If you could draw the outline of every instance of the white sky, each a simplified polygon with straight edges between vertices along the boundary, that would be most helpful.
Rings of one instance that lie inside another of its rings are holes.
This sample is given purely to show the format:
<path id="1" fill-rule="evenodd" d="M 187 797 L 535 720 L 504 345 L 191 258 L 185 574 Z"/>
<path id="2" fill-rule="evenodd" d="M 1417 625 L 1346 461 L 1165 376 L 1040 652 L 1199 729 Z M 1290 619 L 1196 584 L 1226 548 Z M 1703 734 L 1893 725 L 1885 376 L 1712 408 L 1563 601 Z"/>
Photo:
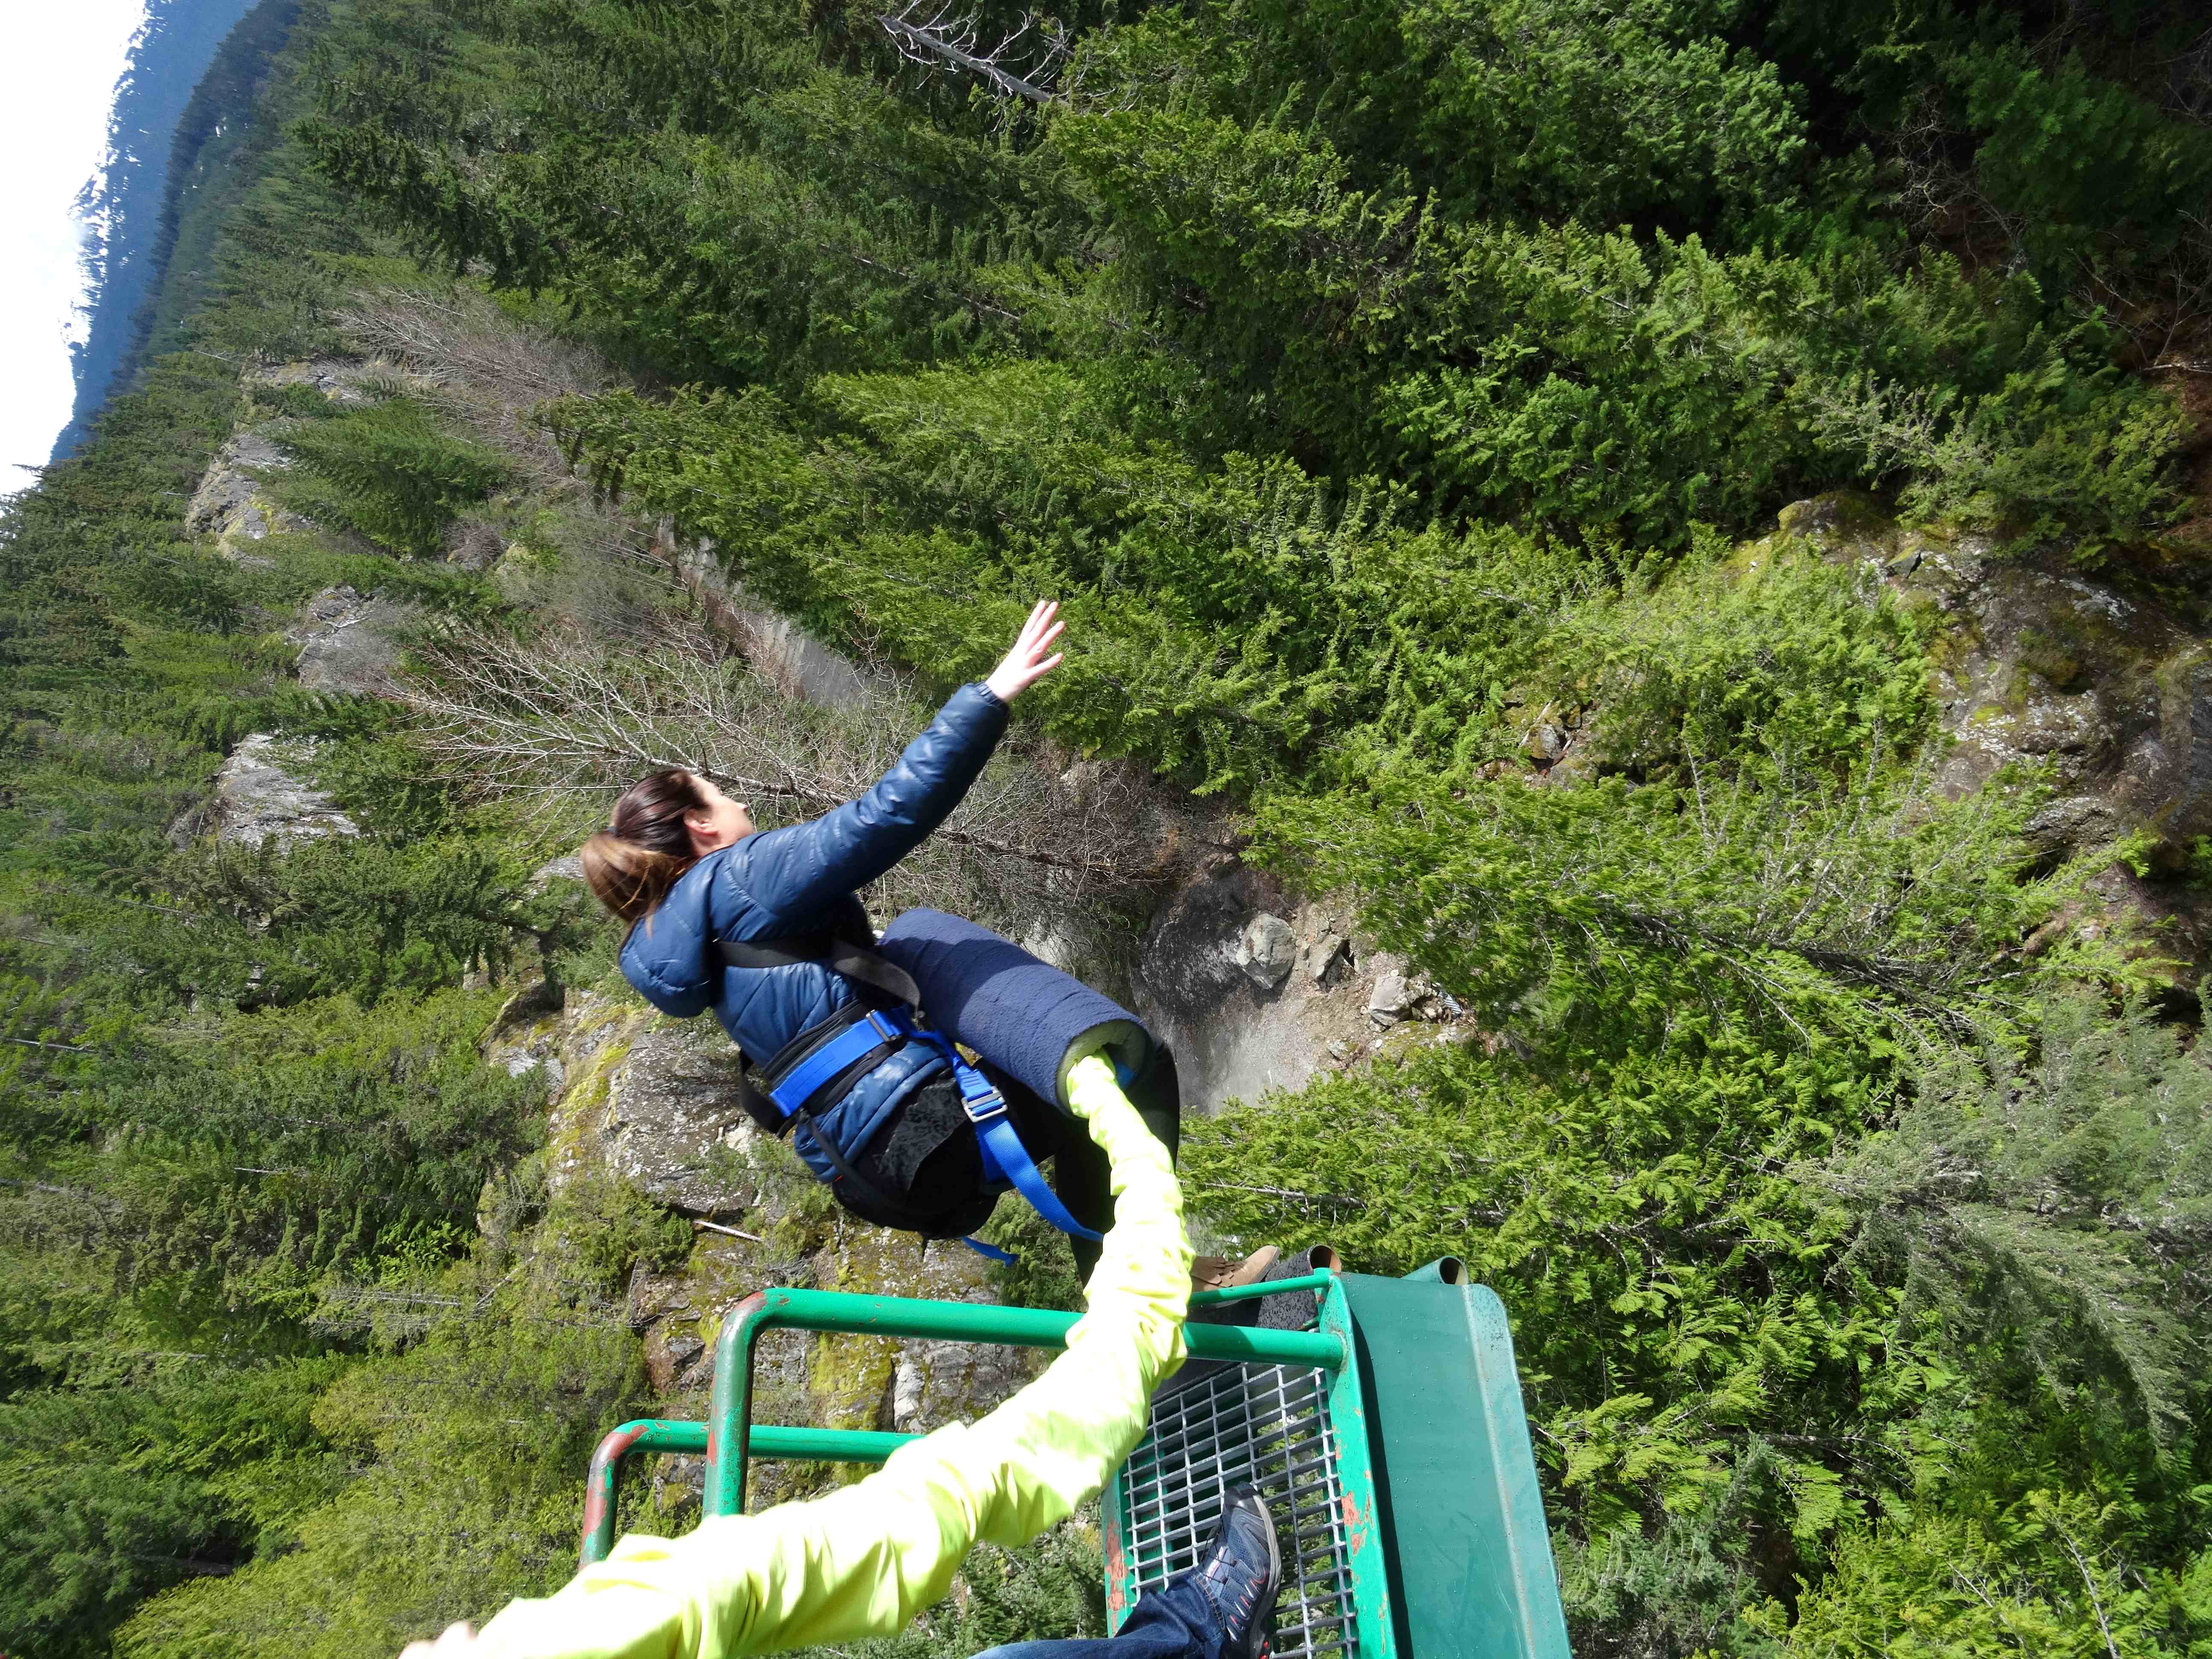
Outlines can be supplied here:
<path id="1" fill-rule="evenodd" d="M 71 216 L 71 204 L 103 156 L 114 84 L 122 72 L 130 40 L 144 19 L 144 0 L 0 0 L 0 225 L 7 228 L 0 255 L 0 495 L 31 482 L 14 464 L 43 465 L 70 412 L 74 395 L 67 345 L 80 326 L 71 312 L 82 297 L 78 258 L 82 227 Z"/>

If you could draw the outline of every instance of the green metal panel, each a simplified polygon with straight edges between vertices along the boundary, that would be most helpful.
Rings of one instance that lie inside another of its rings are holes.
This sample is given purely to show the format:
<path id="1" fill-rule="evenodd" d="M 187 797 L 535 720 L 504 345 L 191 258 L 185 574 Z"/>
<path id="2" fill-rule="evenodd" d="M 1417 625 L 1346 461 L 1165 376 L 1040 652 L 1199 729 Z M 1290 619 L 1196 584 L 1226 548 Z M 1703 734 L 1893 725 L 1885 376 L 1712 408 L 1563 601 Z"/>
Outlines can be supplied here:
<path id="1" fill-rule="evenodd" d="M 1401 1650 L 1389 1565 L 1390 1543 L 1382 1490 L 1383 1476 L 1376 1451 L 1364 1363 L 1344 1284 L 1340 1278 L 1322 1302 L 1319 1328 L 1344 1340 L 1352 1358 L 1334 1376 L 1328 1407 L 1336 1437 L 1346 1547 L 1352 1576 L 1358 1659 L 1398 1659 Z"/>
<path id="2" fill-rule="evenodd" d="M 1392 1590 L 1405 1659 L 1568 1659 L 1568 1646 L 1547 1526 L 1504 1309 L 1488 1288 L 1451 1282 L 1433 1263 L 1422 1279 L 1395 1279 L 1348 1273 L 1339 1278 L 1371 1413 L 1367 1439 L 1374 1455 L 1382 1518 L 1391 1539 Z"/>

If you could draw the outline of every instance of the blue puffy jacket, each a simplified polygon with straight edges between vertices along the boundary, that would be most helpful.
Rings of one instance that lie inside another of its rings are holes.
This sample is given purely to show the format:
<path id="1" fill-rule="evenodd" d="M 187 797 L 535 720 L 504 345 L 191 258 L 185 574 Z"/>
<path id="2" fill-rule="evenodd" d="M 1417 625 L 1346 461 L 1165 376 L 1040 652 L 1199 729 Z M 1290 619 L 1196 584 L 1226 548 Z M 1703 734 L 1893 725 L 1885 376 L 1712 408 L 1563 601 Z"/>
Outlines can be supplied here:
<path id="1" fill-rule="evenodd" d="M 766 943 L 864 921 L 855 890 L 887 872 L 937 829 L 979 775 L 1007 724 L 1006 706 L 978 684 L 958 690 L 883 778 L 860 798 L 805 823 L 755 833 L 699 860 L 678 881 L 661 904 L 633 928 L 619 958 L 625 977 L 656 1009 L 684 1018 L 709 1009 L 756 1066 L 764 1065 L 794 1037 L 859 999 L 853 981 L 817 962 L 757 969 L 727 966 L 714 951 L 717 940 Z M 908 1093 L 946 1068 L 944 1060 L 925 1044 L 908 1043 L 855 1083 L 842 1102 L 816 1113 L 817 1121 L 847 1156 L 858 1154 Z M 795 1136 L 795 1147 L 820 1179 L 830 1180 L 833 1169 L 809 1137 Z"/>

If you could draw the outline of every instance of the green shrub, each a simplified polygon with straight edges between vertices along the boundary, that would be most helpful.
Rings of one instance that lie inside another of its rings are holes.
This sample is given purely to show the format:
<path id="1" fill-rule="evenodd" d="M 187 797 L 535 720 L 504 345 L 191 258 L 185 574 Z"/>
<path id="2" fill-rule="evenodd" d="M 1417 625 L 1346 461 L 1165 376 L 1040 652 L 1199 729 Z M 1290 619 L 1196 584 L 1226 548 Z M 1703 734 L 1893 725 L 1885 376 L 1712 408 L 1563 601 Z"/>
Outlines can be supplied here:
<path id="1" fill-rule="evenodd" d="M 1687 784 L 1695 766 L 1720 780 L 1750 764 L 1809 776 L 1891 767 L 1919 748 L 1932 714 L 1924 646 L 1933 627 L 1928 616 L 1904 610 L 1865 571 L 1831 565 L 1784 539 L 1729 562 L 1714 556 L 1653 588 L 1633 586 L 1569 611 L 1547 637 L 1532 695 L 1551 699 L 1561 713 L 1585 706 L 1596 713 L 1598 748 L 1607 765 Z"/>
<path id="2" fill-rule="evenodd" d="M 283 504 L 314 522 L 349 528 L 396 551 L 425 558 L 440 553 L 446 526 L 459 511 L 483 500 L 507 480 L 510 471 L 502 458 L 447 430 L 424 407 L 410 399 L 395 396 L 329 417 L 288 425 L 279 438 L 298 471 L 281 476 L 271 488 Z"/>
<path id="3" fill-rule="evenodd" d="M 688 1220 L 656 1203 L 624 1178 L 611 1173 L 593 1172 L 573 1176 L 557 1190 L 548 1211 L 547 1236 L 575 1267 L 578 1281 L 604 1293 L 621 1291 L 635 1267 L 665 1272 L 681 1266 L 690 1252 L 694 1234 Z"/>
<path id="4" fill-rule="evenodd" d="M 147 1595 L 210 1573 L 220 1575 L 255 1549 L 282 1549 L 299 1517 L 344 1483 L 344 1467 L 309 1421 L 313 1398 L 342 1370 L 342 1361 L 183 1365 L 140 1358 L 106 1388 L 20 1393 L 0 1403 L 0 1521 L 19 1557 L 0 1589 L 0 1626 L 28 1651 L 61 1656 L 106 1654 L 113 1630 Z"/>
<path id="5" fill-rule="evenodd" d="M 1952 1341 L 1968 1352 L 2013 1345 L 2061 1396 L 2094 1380 L 2128 1401 L 2158 1439 L 2185 1432 L 2197 1384 L 2193 1361 L 2212 1326 L 2188 1265 L 2212 1252 L 2212 1071 L 2185 1057 L 2174 1034 L 2135 1006 L 2115 1021 L 2096 996 L 2053 993 L 2040 1009 L 2039 1051 L 2028 1066 L 1958 1064 L 1929 1073 L 1894 1124 L 1812 1170 L 1808 1179 L 1832 1194 L 1858 1224 L 1857 1255 L 1890 1263 L 1903 1285 L 1905 1319 L 1923 1310 L 1938 1316 Z"/>
<path id="6" fill-rule="evenodd" d="M 208 1652 L 332 1656 L 391 1650 L 461 1619 L 482 1620 L 507 1595 L 550 1593 L 574 1571 L 580 1509 L 579 1475 L 599 1435 L 642 1405 L 634 1343 L 617 1321 L 596 1320 L 574 1308 L 510 1299 L 495 1318 L 451 1314 L 404 1350 L 354 1364 L 314 1402 L 314 1428 L 348 1457 L 354 1479 L 296 1522 L 288 1550 L 262 1553 L 228 1577 L 185 1583 L 149 1601 L 117 1637 L 116 1652 L 150 1658 Z"/>

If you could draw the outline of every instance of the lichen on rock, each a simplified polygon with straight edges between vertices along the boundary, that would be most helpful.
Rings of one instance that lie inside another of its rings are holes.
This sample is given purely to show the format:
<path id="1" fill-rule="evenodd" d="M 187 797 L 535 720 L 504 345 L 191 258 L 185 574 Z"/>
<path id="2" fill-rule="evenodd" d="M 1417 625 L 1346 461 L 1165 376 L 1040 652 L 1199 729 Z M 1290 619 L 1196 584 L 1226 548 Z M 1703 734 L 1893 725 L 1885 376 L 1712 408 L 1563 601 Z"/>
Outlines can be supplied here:
<path id="1" fill-rule="evenodd" d="M 296 674 L 303 689 L 321 692 L 383 697 L 394 694 L 392 674 L 398 655 L 398 634 L 411 617 L 407 608 L 392 601 L 362 595 L 349 584 L 324 589 L 305 605 L 300 621 L 286 635 L 298 648 Z"/>

